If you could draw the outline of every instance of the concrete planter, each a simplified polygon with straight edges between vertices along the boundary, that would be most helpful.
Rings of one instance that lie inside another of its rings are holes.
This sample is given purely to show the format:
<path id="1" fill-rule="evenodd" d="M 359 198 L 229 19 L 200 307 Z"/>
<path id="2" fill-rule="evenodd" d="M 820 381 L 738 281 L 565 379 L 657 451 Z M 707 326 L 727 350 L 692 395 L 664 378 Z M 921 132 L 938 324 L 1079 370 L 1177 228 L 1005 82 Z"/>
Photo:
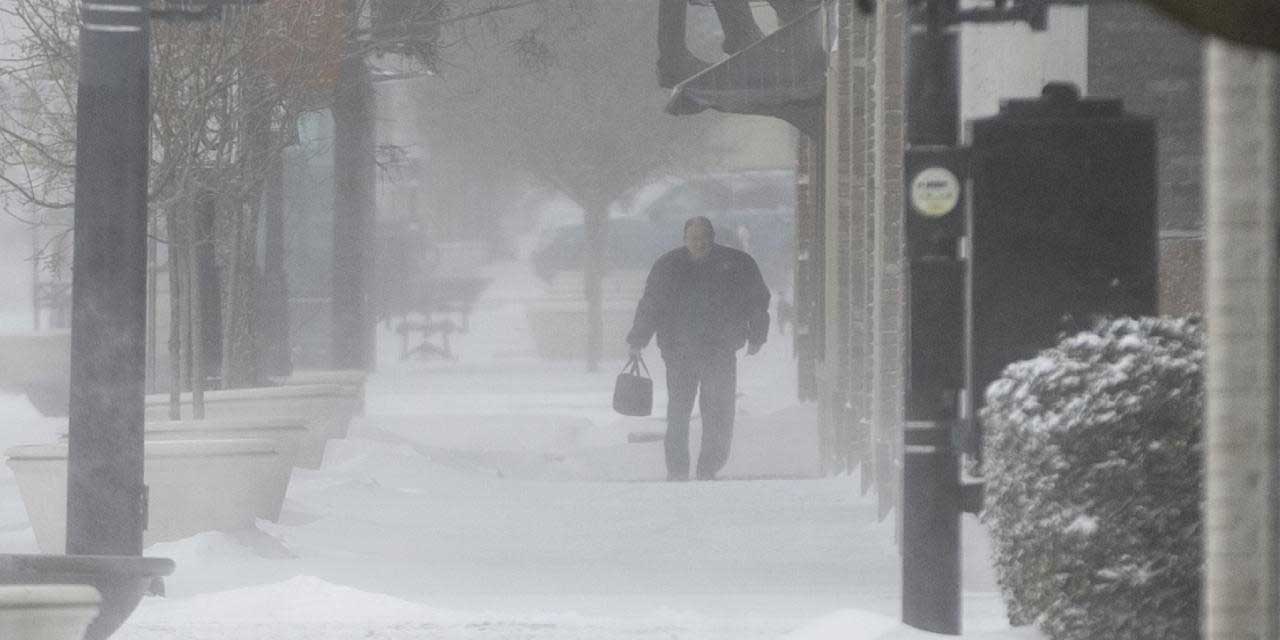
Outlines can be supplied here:
<path id="1" fill-rule="evenodd" d="M 88 626 L 98 614 L 100 597 L 95 587 L 84 585 L 0 585 L 0 637 L 27 640 L 82 640 Z"/>
<path id="2" fill-rule="evenodd" d="M 526 316 L 539 357 L 546 359 L 583 359 L 585 354 L 588 323 L 587 306 L 584 296 L 583 273 L 579 271 L 562 271 L 555 275 L 542 298 L 526 305 Z M 614 360 L 625 356 L 627 351 L 625 338 L 632 325 L 637 304 L 643 292 L 647 272 L 618 269 L 607 274 L 602 281 L 603 311 L 603 356 Z"/>
<path id="3" fill-rule="evenodd" d="M 170 559 L 129 556 L 40 555 L 14 555 L 0 554 L 0 585 L 85 585 L 101 596 L 101 602 L 96 607 L 98 614 L 84 633 L 84 640 L 103 640 L 115 632 L 133 611 L 144 594 L 161 584 L 160 580 L 174 571 L 174 563 Z M 19 638 L 27 640 L 33 637 L 25 634 L 11 635 L 0 632 L 0 639 Z M 82 599 L 77 595 L 68 594 L 68 600 Z"/>
<path id="4" fill-rule="evenodd" d="M 296 370 L 287 377 L 272 380 L 284 386 L 327 385 L 338 385 L 348 389 L 358 398 L 361 414 L 363 414 L 365 399 L 365 386 L 368 375 L 367 371 L 350 369 L 340 370 L 328 370 L 313 369 L 309 370 Z"/>
<path id="5" fill-rule="evenodd" d="M 144 534 L 144 544 L 181 539 L 204 531 L 241 529 L 252 526 L 256 518 L 278 518 L 287 481 L 280 480 L 280 445 L 274 440 L 233 440 L 149 441 L 145 443 L 144 478 L 149 490 L 148 527 Z M 65 549 L 67 486 L 67 442 L 19 446 L 6 451 L 8 465 L 12 468 L 40 549 L 50 554 Z"/>
<path id="6" fill-rule="evenodd" d="M 272 475 L 274 484 L 269 490 L 272 496 L 277 496 L 279 500 L 264 516 L 275 521 L 282 508 L 285 494 L 298 453 L 306 437 L 307 429 L 302 419 L 270 418 L 253 419 L 243 418 L 239 419 L 214 419 L 182 421 L 149 422 L 144 425 L 144 437 L 149 441 L 216 440 L 238 439 L 269 440 L 277 442 L 277 465 Z"/>
<path id="7" fill-rule="evenodd" d="M 64 416 L 68 414 L 70 350 L 70 333 L 66 331 L 57 332 L 18 334 L 0 334 L 0 389 L 24 393 L 36 408 L 43 414 L 53 416 Z"/>
<path id="8" fill-rule="evenodd" d="M 350 388 L 332 384 L 316 384 L 207 391 L 204 396 L 206 419 L 303 418 L 308 432 L 300 447 L 294 465 L 300 467 L 314 469 L 322 465 L 325 444 L 329 438 L 345 438 L 351 418 L 361 409 L 359 399 Z M 150 421 L 163 421 L 169 419 L 168 409 L 169 397 L 165 394 L 154 394 L 146 396 L 146 418 Z M 182 413 L 184 418 L 191 418 L 191 395 L 182 394 Z"/>
<path id="9" fill-rule="evenodd" d="M 581 359 L 585 357 L 588 320 L 586 303 L 581 301 L 557 300 L 545 300 L 527 304 L 526 316 L 539 357 L 544 359 L 559 360 Z M 625 339 L 634 317 L 636 302 L 605 300 L 603 307 L 603 356 L 609 359 L 620 359 L 628 354 Z"/>

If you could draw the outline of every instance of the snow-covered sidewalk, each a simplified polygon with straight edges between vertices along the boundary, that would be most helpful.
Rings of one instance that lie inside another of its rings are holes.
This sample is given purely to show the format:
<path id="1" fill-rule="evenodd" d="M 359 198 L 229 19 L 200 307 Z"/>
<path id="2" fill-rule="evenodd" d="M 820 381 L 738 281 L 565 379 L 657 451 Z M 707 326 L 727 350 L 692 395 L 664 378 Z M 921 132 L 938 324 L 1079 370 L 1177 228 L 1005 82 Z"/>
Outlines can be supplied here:
<path id="1" fill-rule="evenodd" d="M 521 305 L 538 287 L 517 264 L 494 268 L 495 282 L 472 318 L 471 331 L 454 342 L 459 362 L 395 362 L 393 336 L 383 342 L 382 364 L 368 385 L 368 409 L 345 440 L 331 441 L 322 470 L 295 470 L 282 518 L 245 531 L 213 532 L 148 548 L 146 554 L 175 558 L 179 569 L 167 582 L 168 598 L 148 598 L 117 636 L 117 640 L 399 640 L 435 638 L 622 639 L 911 639 L 936 637 L 897 624 L 899 567 L 892 517 L 878 522 L 874 496 L 863 495 L 855 477 L 818 478 L 814 408 L 796 404 L 788 338 L 775 334 L 760 357 L 741 359 L 740 414 L 732 461 L 720 483 L 653 483 L 663 475 L 661 442 L 628 443 L 628 434 L 661 432 L 661 420 L 619 418 L 608 409 L 616 362 L 590 375 L 577 363 L 545 363 L 534 359 Z M 974 519 L 966 519 L 965 637 L 986 640 L 1041 637 L 1029 629 L 1008 630 Z M 0 552 L 33 552 L 35 544 L 10 472 L 0 468 Z M 19 397 L 0 398 L 0 444 L 51 439 L 58 425 L 35 415 Z M 659 416 L 666 398 L 656 353 L 653 366 Z"/>

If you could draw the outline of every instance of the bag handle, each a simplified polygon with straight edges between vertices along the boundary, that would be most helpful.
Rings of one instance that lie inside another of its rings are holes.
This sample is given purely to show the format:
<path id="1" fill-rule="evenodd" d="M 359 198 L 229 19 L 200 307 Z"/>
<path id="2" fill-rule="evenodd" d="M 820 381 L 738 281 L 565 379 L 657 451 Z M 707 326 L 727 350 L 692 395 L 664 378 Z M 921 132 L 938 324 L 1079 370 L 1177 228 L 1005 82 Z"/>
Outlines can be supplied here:
<path id="1" fill-rule="evenodd" d="M 652 377 L 641 355 L 637 354 L 631 356 L 629 360 L 624 366 L 622 372 L 634 375 L 640 375 L 641 368 L 643 367 L 644 377 L 648 378 Z"/>

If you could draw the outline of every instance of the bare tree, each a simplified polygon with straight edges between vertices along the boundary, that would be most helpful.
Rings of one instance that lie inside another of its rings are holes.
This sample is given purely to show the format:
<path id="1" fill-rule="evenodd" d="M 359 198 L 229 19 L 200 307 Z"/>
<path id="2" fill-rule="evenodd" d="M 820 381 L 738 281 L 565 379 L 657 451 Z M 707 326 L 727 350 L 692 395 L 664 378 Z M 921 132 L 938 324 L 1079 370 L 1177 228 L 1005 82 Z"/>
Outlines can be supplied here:
<path id="1" fill-rule="evenodd" d="M 367 247 L 373 204 L 374 157 L 372 56 L 410 73 L 426 73 L 439 66 L 442 28 L 465 36 L 467 26 L 493 21 L 504 12 L 553 4 L 552 0 L 281 0 L 261 6 L 224 10 L 220 17 L 176 28 L 157 21 L 153 40 L 150 202 L 157 238 L 169 246 L 173 375 L 177 389 L 182 331 L 207 349 L 187 348 L 188 360 L 223 359 L 223 383 L 229 387 L 261 383 L 258 354 L 264 347 L 257 311 L 259 267 L 256 263 L 258 228 L 266 206 L 268 237 L 279 243 L 281 198 L 279 180 L 283 148 L 296 142 L 296 119 L 304 112 L 331 108 L 335 121 L 335 305 L 337 366 L 363 367 L 370 324 L 365 310 Z M 16 0 L 0 9 L 0 88 L 7 95 L 0 107 L 0 197 L 7 213 L 36 220 L 42 212 L 72 207 L 78 13 L 74 0 Z M 191 253 L 216 241 L 221 266 L 223 331 L 202 327 L 200 308 L 184 324 L 179 296 L 201 278 L 183 276 L 198 263 Z M 198 201 L 216 207 L 216 234 L 203 233 L 188 224 Z M 285 303 L 282 263 L 271 261 L 274 272 L 267 279 L 277 309 Z M 202 365 L 187 376 L 189 385 L 200 386 L 207 373 Z M 277 332 L 271 339 L 278 349 L 288 338 Z M 203 334 L 220 335 L 222 340 L 206 344 Z"/>
<path id="2" fill-rule="evenodd" d="M 370 248 L 375 202 L 376 137 L 374 130 L 375 79 L 369 60 L 373 57 L 389 58 L 389 67 L 410 69 L 408 75 L 433 73 L 440 67 L 445 49 L 465 40 L 467 29 L 477 24 L 489 24 L 503 15 L 524 8 L 532 9 L 581 0 L 341 0 L 345 17 L 344 53 L 333 90 L 334 154 L 333 338 L 331 363 L 336 368 L 368 369 L 373 337 L 373 322 L 369 307 L 371 264 Z M 453 39 L 441 36 L 448 29 Z M 391 77 L 402 78 L 405 73 L 394 73 Z"/>
<path id="3" fill-rule="evenodd" d="M 218 359 L 221 354 L 202 352 L 200 309 L 185 322 L 180 298 L 193 280 L 184 272 L 199 262 L 189 255 L 198 248 L 210 249 L 216 238 L 187 223 L 199 201 L 219 208 L 220 246 L 227 268 L 226 288 L 228 339 L 213 342 L 228 345 L 228 380 L 234 384 L 255 382 L 253 312 L 257 222 L 267 175 L 284 147 L 294 142 L 293 122 L 302 111 L 326 107 L 341 52 L 342 13 L 332 10 L 333 0 L 290 0 L 263 7 L 225 11 L 220 18 L 175 26 L 156 21 L 152 52 L 150 207 L 157 237 L 168 244 L 171 297 L 171 353 L 175 393 L 180 386 L 181 336 L 197 338 L 188 360 Z M 22 98 L 0 102 L 0 193 L 6 213 L 39 223 L 42 211 L 58 211 L 70 206 L 74 173 L 77 10 L 72 0 L 18 0 L 0 10 L 6 29 L 0 35 L 0 84 L 10 96 Z M 188 384 L 198 390 L 208 371 L 197 363 L 195 373 L 188 372 Z"/>
<path id="4" fill-rule="evenodd" d="M 717 151 L 709 139 L 716 115 L 699 118 L 673 118 L 662 112 L 668 93 L 658 88 L 649 63 L 655 55 L 652 32 L 636 26 L 651 24 L 654 7 L 647 3 L 610 0 L 558 7 L 558 11 L 508 15 L 507 35 L 476 47 L 464 73 L 446 74 L 432 82 L 431 97 L 424 106 L 424 123 L 439 147 L 474 154 L 490 167 L 515 169 L 571 199 L 583 209 L 588 248 L 584 270 L 584 296 L 588 305 L 587 369 L 597 370 L 603 352 L 602 286 L 610 204 L 634 188 L 684 167 L 701 167 L 714 161 Z"/>

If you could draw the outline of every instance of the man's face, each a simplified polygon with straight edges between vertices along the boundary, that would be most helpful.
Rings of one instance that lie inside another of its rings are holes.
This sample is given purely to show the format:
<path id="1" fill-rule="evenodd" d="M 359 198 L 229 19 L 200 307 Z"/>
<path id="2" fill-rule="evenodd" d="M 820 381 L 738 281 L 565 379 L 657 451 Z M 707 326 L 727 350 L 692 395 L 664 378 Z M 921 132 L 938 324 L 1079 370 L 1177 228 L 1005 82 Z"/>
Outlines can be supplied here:
<path id="1" fill-rule="evenodd" d="M 699 261 L 703 259 L 710 253 L 713 241 L 713 237 L 711 231 L 701 224 L 692 224 L 686 230 L 684 234 L 685 245 L 691 256 L 695 261 Z"/>

